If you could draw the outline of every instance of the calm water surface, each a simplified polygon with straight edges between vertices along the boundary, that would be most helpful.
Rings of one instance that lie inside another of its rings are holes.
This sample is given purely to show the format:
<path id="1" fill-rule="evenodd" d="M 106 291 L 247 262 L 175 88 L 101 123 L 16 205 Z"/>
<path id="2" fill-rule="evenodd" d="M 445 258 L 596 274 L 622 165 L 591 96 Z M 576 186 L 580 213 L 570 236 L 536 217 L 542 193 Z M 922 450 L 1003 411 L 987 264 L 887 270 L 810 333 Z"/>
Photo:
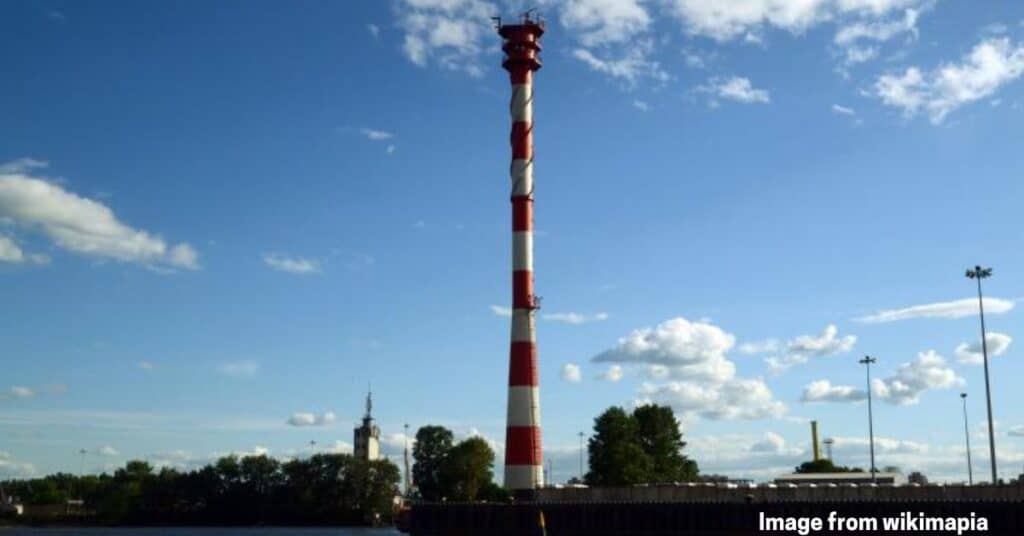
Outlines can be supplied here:
<path id="1" fill-rule="evenodd" d="M 0 527 L 0 536 L 167 536 L 392 536 L 402 534 L 393 529 L 341 528 L 185 528 L 180 527 L 166 528 L 38 528 Z"/>

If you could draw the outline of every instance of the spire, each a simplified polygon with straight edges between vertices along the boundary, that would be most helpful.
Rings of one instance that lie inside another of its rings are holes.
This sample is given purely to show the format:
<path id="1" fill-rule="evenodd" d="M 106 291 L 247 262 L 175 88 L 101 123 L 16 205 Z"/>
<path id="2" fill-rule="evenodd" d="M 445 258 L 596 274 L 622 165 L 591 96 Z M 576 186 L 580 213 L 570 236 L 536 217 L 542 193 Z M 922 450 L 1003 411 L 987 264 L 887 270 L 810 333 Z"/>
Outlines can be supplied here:
<path id="1" fill-rule="evenodd" d="M 368 390 L 366 401 L 366 412 L 365 419 L 372 419 L 372 391 Z"/>

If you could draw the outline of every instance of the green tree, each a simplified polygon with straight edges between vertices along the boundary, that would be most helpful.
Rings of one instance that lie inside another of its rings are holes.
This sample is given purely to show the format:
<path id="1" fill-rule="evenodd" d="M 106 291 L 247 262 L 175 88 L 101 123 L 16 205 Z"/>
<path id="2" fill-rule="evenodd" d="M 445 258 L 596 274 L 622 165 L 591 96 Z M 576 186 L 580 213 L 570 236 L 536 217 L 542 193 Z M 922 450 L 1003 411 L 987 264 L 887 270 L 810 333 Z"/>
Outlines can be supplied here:
<path id="1" fill-rule="evenodd" d="M 474 501 L 480 499 L 480 491 L 489 483 L 493 482 L 493 472 L 492 468 L 495 458 L 495 454 L 485 440 L 479 437 L 471 437 L 462 441 L 449 450 L 441 466 L 440 477 L 442 496 L 451 501 Z"/>
<path id="2" fill-rule="evenodd" d="M 639 445 L 651 459 L 651 469 L 645 481 L 653 483 L 663 482 L 691 481 L 696 480 L 698 472 L 696 463 L 681 453 L 686 444 L 682 439 L 678 422 L 671 407 L 649 404 L 635 408 L 632 415 L 636 422 Z"/>
<path id="3" fill-rule="evenodd" d="M 817 460 L 804 462 L 795 468 L 795 473 L 835 473 L 858 472 L 863 472 L 862 469 L 836 465 L 829 459 L 822 458 Z"/>
<path id="4" fill-rule="evenodd" d="M 585 478 L 588 485 L 609 486 L 630 485 L 645 482 L 653 466 L 651 458 L 644 450 L 639 441 L 637 421 L 634 417 L 618 407 L 611 407 L 595 419 L 594 432 L 588 443 L 589 463 L 590 469 Z"/>
<path id="5" fill-rule="evenodd" d="M 442 498 L 442 490 L 440 482 L 441 468 L 448 453 L 452 448 L 454 438 L 451 431 L 441 426 L 428 425 L 420 428 L 416 434 L 416 440 L 413 450 L 414 463 L 413 468 L 413 479 L 422 498 L 426 501 L 437 502 Z"/>

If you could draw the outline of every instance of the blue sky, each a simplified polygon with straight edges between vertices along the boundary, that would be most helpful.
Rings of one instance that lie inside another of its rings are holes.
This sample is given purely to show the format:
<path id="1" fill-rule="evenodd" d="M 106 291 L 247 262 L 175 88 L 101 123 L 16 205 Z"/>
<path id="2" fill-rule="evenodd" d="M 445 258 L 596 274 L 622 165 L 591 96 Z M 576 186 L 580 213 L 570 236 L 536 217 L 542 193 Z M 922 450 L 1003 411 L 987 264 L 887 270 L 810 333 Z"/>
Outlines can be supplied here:
<path id="1" fill-rule="evenodd" d="M 503 444 L 507 368 L 510 249 L 508 82 L 488 17 L 518 12 L 524 6 L 500 0 L 397 0 L 350 2 L 89 3 L 30 1 L 0 6 L 0 54 L 7 84 L 0 84 L 0 341 L 0 476 L 108 470 L 133 457 L 185 468 L 231 451 L 293 456 L 316 450 L 347 450 L 370 383 L 387 453 L 401 452 L 403 424 L 438 423 Z M 539 2 L 547 23 L 543 67 L 535 82 L 537 289 L 544 299 L 538 330 L 544 439 L 556 482 L 576 474 L 576 437 L 604 407 L 650 400 L 671 404 L 684 424 L 688 451 L 706 471 L 767 479 L 808 458 L 810 418 L 835 442 L 836 462 L 867 466 L 864 354 L 874 355 L 878 462 L 948 480 L 966 478 L 959 393 L 968 395 L 976 474 L 987 474 L 982 372 L 971 346 L 980 342 L 973 285 L 962 273 L 977 262 L 996 267 L 987 288 L 997 442 L 1002 476 L 1016 476 L 1024 463 L 1024 398 L 1008 380 L 1024 373 L 1014 340 L 1024 269 L 1020 227 L 1024 7 L 1012 3 L 891 0 L 735 1 L 551 0 Z"/>

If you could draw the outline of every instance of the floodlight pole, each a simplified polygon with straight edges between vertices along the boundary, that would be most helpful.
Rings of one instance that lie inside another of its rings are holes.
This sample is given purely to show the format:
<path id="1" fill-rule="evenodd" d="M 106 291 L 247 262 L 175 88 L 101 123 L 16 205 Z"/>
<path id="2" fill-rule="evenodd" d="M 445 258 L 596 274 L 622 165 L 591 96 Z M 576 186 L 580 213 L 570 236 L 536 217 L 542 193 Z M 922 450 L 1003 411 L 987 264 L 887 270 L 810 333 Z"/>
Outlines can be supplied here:
<path id="1" fill-rule="evenodd" d="M 969 479 L 968 484 L 973 486 L 973 474 L 971 458 L 971 453 L 969 437 L 969 432 L 967 410 L 966 401 L 967 393 L 961 393 L 961 398 L 963 402 L 963 410 L 965 434 L 966 448 L 968 475 Z"/>
<path id="2" fill-rule="evenodd" d="M 998 484 L 997 473 L 997 465 L 994 438 L 993 418 L 987 352 L 987 346 L 981 280 L 991 276 L 993 269 L 975 265 L 974 269 L 967 269 L 966 277 L 977 280 L 977 284 L 981 329 L 986 399 L 991 468 L 992 485 Z"/>
<path id="3" fill-rule="evenodd" d="M 870 469 L 872 484 L 877 482 L 876 476 L 877 470 L 876 470 L 874 449 L 872 399 L 871 394 L 871 383 L 870 368 L 871 364 L 876 362 L 876 359 L 866 355 L 859 363 L 866 365 L 867 377 L 867 393 L 869 421 L 869 439 L 870 461 Z"/>

